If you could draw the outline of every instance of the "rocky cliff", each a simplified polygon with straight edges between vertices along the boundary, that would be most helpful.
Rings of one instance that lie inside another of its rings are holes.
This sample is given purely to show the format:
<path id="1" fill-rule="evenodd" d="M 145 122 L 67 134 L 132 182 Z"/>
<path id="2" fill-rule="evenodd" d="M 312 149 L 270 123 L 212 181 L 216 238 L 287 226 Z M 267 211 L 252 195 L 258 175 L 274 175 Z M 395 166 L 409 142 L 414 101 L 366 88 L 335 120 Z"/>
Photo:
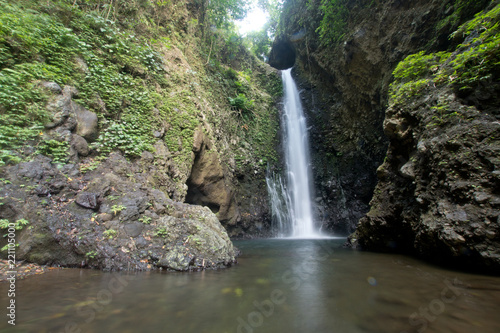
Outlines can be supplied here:
<path id="1" fill-rule="evenodd" d="M 356 239 L 363 248 L 417 253 L 428 257 L 455 258 L 472 263 L 478 258 L 481 266 L 497 266 L 497 244 L 498 211 L 496 206 L 495 145 L 498 135 L 494 109 L 498 108 L 494 82 L 498 72 L 495 66 L 470 75 L 481 83 L 463 89 L 452 82 L 427 89 L 425 85 L 401 91 L 397 99 L 389 86 L 394 79 L 393 72 L 401 61 L 409 55 L 424 51 L 426 55 L 445 50 L 451 62 L 455 56 L 467 66 L 482 66 L 465 60 L 471 45 L 487 44 L 493 55 L 497 49 L 494 41 L 473 40 L 482 33 L 471 28 L 462 28 L 450 38 L 453 32 L 479 12 L 492 9 L 496 1 L 309 1 L 296 0 L 285 2 L 281 28 L 270 57 L 270 63 L 279 69 L 294 65 L 296 76 L 303 89 L 302 93 L 311 129 L 318 216 L 325 227 L 338 233 L 352 232 L 361 218 Z M 324 25 L 324 19 L 335 16 L 341 24 Z M 445 71 L 453 79 L 455 66 Z M 459 122 L 449 125 L 453 117 L 458 115 Z M 444 141 L 456 144 L 450 151 Z M 460 152 L 463 146 L 475 151 Z M 442 68 L 429 66 L 432 72 Z M 436 122 L 433 116 L 445 120 Z M 492 15 L 491 21 L 496 22 L 496 16 Z"/>
<path id="2" fill-rule="evenodd" d="M 453 35 L 460 43 L 454 51 L 429 54 L 420 53 L 410 56 L 400 63 L 394 72 L 395 80 L 391 87 L 389 103 L 383 128 L 390 141 L 386 161 L 376 170 L 379 179 L 369 213 L 362 219 L 354 236 L 362 247 L 379 250 L 395 249 L 420 255 L 438 262 L 463 267 L 473 267 L 491 272 L 500 272 L 500 204 L 499 187 L 500 149 L 499 66 L 500 52 L 497 27 L 500 16 L 500 4 L 484 11 L 473 20 L 460 27 Z"/>
<path id="3" fill-rule="evenodd" d="M 275 70 L 259 61 L 246 50 L 238 37 L 223 29 L 205 30 L 198 18 L 208 20 L 203 9 L 187 1 L 130 3 L 119 1 L 110 6 L 99 3 L 60 0 L 48 2 L 22 1 L 13 4 L 1 0 L 0 29 L 0 111 L 0 186 L 0 214 L 2 234 L 16 229 L 17 258 L 43 264 L 96 267 L 110 269 L 163 267 L 168 269 L 185 270 L 224 266 L 234 263 L 236 252 L 227 236 L 266 235 L 269 220 L 264 179 L 267 165 L 277 163 L 278 121 L 277 103 L 281 92 L 281 82 Z M 10 248 L 5 237 L 1 239 L 2 255 Z"/>

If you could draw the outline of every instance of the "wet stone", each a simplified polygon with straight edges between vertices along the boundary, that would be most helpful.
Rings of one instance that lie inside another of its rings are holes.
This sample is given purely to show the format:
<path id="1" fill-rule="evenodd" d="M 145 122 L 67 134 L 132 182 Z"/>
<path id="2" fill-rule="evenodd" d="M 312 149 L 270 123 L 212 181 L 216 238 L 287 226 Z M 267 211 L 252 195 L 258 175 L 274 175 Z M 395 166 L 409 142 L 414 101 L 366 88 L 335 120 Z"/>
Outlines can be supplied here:
<path id="1" fill-rule="evenodd" d="M 99 207 L 99 203 L 97 195 L 94 193 L 84 192 L 82 192 L 77 195 L 75 202 L 80 206 L 89 209 L 97 210 Z"/>
<path id="2" fill-rule="evenodd" d="M 124 229 L 128 236 L 132 237 L 136 237 L 139 236 L 144 228 L 144 224 L 143 224 L 139 222 L 132 222 L 134 223 L 129 223 L 124 226 Z"/>

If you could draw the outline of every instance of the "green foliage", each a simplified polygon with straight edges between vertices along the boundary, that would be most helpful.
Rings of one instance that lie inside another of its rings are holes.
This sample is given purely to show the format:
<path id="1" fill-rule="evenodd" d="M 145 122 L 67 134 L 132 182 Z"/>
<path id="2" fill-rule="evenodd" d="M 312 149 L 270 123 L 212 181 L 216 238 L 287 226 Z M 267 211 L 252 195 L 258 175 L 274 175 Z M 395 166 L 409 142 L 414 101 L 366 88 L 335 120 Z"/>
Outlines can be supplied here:
<path id="1" fill-rule="evenodd" d="M 111 210 L 113 213 L 115 215 L 125 209 L 126 209 L 126 207 L 122 205 L 113 205 L 111 208 Z"/>
<path id="2" fill-rule="evenodd" d="M 471 20 L 460 27 L 455 34 L 462 34 L 467 37 L 474 31 L 480 32 L 480 35 L 468 43 L 458 46 L 462 48 L 466 49 L 457 55 L 450 63 L 454 70 L 452 77 L 455 86 L 460 90 L 465 90 L 473 88 L 478 82 L 492 80 L 494 74 L 500 72 L 500 5 L 498 5 L 488 12 L 482 12 L 476 15 L 475 19 Z"/>
<path id="3" fill-rule="evenodd" d="M 427 79 L 421 79 L 407 82 L 396 86 L 392 86 L 390 96 L 392 103 L 397 104 L 404 102 L 407 99 L 419 94 L 427 87 L 433 82 Z"/>
<path id="4" fill-rule="evenodd" d="M 1 10 L 0 15 L 0 148 L 17 148 L 23 145 L 26 141 L 36 138 L 42 128 L 42 124 L 48 119 L 48 114 L 43 106 L 46 98 L 41 88 L 37 85 L 36 80 L 47 80 L 63 83 L 68 80 L 70 73 L 74 70 L 71 59 L 77 48 L 77 38 L 70 30 L 54 20 L 48 15 L 22 9 L 19 5 L 11 4 L 5 1 L 0 1 Z"/>
<path id="5" fill-rule="evenodd" d="M 90 259 L 94 259 L 97 255 L 98 254 L 97 251 L 93 251 L 95 250 L 91 251 L 90 251 L 85 254 L 85 257 Z"/>
<path id="6" fill-rule="evenodd" d="M 151 151 L 152 149 L 153 138 L 151 134 L 150 126 L 146 123 L 141 123 L 132 116 L 130 122 L 123 121 L 119 122 L 111 121 L 109 125 L 92 145 L 96 150 L 98 152 L 107 154 L 116 149 L 121 150 L 126 156 L 135 157 L 140 156 L 143 151 Z"/>
<path id="7" fill-rule="evenodd" d="M 464 37 L 470 35 L 472 31 L 477 30 L 481 30 L 484 32 L 490 30 L 487 35 L 490 35 L 494 32 L 498 30 L 498 24 L 500 17 L 500 6 L 498 5 L 490 11 L 486 12 L 481 12 L 475 15 L 475 18 L 464 24 L 455 32 L 451 36 L 461 35 Z"/>
<path id="8" fill-rule="evenodd" d="M 460 26 L 453 36 L 460 35 L 467 38 L 464 44 L 459 45 L 454 53 L 441 52 L 427 55 L 423 52 L 408 56 L 405 60 L 399 63 L 393 73 L 395 80 L 390 87 L 390 104 L 402 103 L 406 98 L 413 96 L 421 92 L 425 87 L 435 85 L 450 84 L 458 91 L 471 90 L 481 82 L 492 82 L 498 80 L 498 73 L 500 73 L 500 27 L 499 23 L 500 13 L 500 5 L 496 5 L 492 10 L 479 13 L 474 19 Z M 477 37 L 472 38 L 474 31 Z"/>
<path id="9" fill-rule="evenodd" d="M 21 160 L 21 158 L 15 154 L 16 153 L 10 150 L 0 150 L 0 166 L 2 166 L 11 163 L 15 164 L 20 162 Z"/>
<path id="10" fill-rule="evenodd" d="M 229 102 L 231 106 L 240 111 L 242 115 L 247 116 L 252 114 L 252 110 L 254 107 L 254 101 L 252 100 L 248 100 L 248 99 L 245 95 L 240 93 L 234 98 L 228 97 Z"/>
<path id="11" fill-rule="evenodd" d="M 22 230 L 24 227 L 25 226 L 29 224 L 29 221 L 25 219 L 20 219 L 18 220 L 17 220 L 13 223 L 15 231 L 16 230 Z M 9 220 L 5 219 L 0 219 L 0 230 L 5 230 L 9 228 L 9 224 L 10 224 Z"/>
<path id="12" fill-rule="evenodd" d="M 208 10 L 209 19 L 210 24 L 214 23 L 217 28 L 227 28 L 231 24 L 233 20 L 239 20 L 244 18 L 249 8 L 250 0 L 223 0 L 213 1 L 201 0 L 204 4 L 207 2 L 206 6 Z"/>
<path id="13" fill-rule="evenodd" d="M 434 54 L 426 55 L 424 50 L 420 52 L 406 57 L 403 61 L 398 64 L 396 68 L 393 72 L 393 76 L 399 81 L 404 82 L 411 80 L 420 78 L 428 74 L 431 70 L 435 72 L 440 64 L 450 56 L 450 54 L 445 52 L 441 52 Z"/>
<path id="14" fill-rule="evenodd" d="M 266 61 L 268 55 L 271 49 L 272 41 L 269 36 L 268 29 L 267 25 L 265 28 L 258 31 L 253 31 L 248 33 L 245 37 L 245 41 L 248 45 L 249 50 L 262 61 Z"/>
<path id="15" fill-rule="evenodd" d="M 155 235 L 159 237 L 166 237 L 168 234 L 168 232 L 166 228 L 164 227 L 158 227 L 155 232 Z"/>
<path id="16" fill-rule="evenodd" d="M 79 169 L 81 173 L 85 173 L 89 171 L 95 170 L 98 167 L 101 162 L 98 160 L 88 160 L 90 161 L 82 162 L 80 164 Z"/>
<path id="17" fill-rule="evenodd" d="M 442 52 L 426 55 L 424 51 L 409 56 L 399 63 L 393 73 L 395 80 L 390 86 L 389 96 L 392 104 L 396 104 L 404 102 L 407 99 L 419 94 L 428 86 L 434 82 L 430 79 L 426 78 L 426 77 L 438 72 L 442 64 L 450 55 L 450 53 Z"/>
<path id="18" fill-rule="evenodd" d="M 452 3 L 443 2 L 443 5 L 447 5 L 445 10 L 449 10 L 451 14 L 447 16 L 437 24 L 437 30 L 447 27 L 453 29 L 457 27 L 463 20 L 463 18 L 476 13 L 486 7 L 490 0 L 456 0 Z"/>
<path id="19" fill-rule="evenodd" d="M 109 229 L 103 232 L 103 236 L 104 236 L 109 239 L 111 239 L 117 235 L 117 231 L 113 229 Z"/>
<path id="20" fill-rule="evenodd" d="M 344 37 L 349 12 L 348 11 L 346 5 L 348 0 L 321 0 L 319 8 L 323 15 L 319 27 L 315 30 L 319 34 L 320 40 L 322 45 L 335 45 Z M 311 0 L 308 2 L 311 3 Z"/>
<path id="21" fill-rule="evenodd" d="M 191 154 L 191 148 L 195 130 L 200 123 L 196 117 L 197 112 L 190 97 L 190 93 L 186 91 L 183 91 L 176 96 L 176 100 L 169 100 L 169 102 L 160 108 L 160 113 L 168 120 L 171 127 L 165 134 L 164 140 L 171 152 L 177 153 L 175 157 L 177 161 L 184 161 L 190 158 Z"/>
<path id="22" fill-rule="evenodd" d="M 149 150 L 153 135 L 146 124 L 150 124 L 151 111 L 160 100 L 159 96 L 150 90 L 156 85 L 166 86 L 161 57 L 150 44 L 138 37 L 132 31 L 122 31 L 111 21 L 91 11 L 83 12 L 76 6 L 65 6 L 64 0 L 49 5 L 60 10 L 66 10 L 71 19 L 67 28 L 57 17 L 35 10 L 29 10 L 19 4 L 9 4 L 5 1 L 0 0 L 1 9 L 0 16 L 0 133 L 1 164 L 20 160 L 10 149 L 20 147 L 30 140 L 36 140 L 45 123 L 50 118 L 45 108 L 47 96 L 37 81 L 53 81 L 61 85 L 72 84 L 80 91 L 79 102 L 87 107 L 97 105 L 96 95 L 106 108 L 102 124 L 106 124 L 106 117 L 112 126 L 104 135 L 111 139 L 105 143 L 101 142 L 103 154 L 117 148 L 122 150 L 129 156 L 136 156 L 145 150 Z M 75 71 L 76 67 L 75 57 L 81 57 L 89 68 L 84 71 Z M 42 143 L 41 149 L 49 155 L 54 155 L 54 142 Z M 122 133 L 128 138 L 128 145 L 120 146 Z M 120 114 L 121 122 L 117 123 L 109 119 Z M 79 1 L 85 9 L 91 3 Z M 116 4 L 124 9 L 124 3 Z M 140 126 L 128 124 L 139 122 Z M 62 154 L 55 157 L 62 159 Z"/>
<path id="23" fill-rule="evenodd" d="M 20 220 L 16 220 L 13 224 L 13 228 L 18 231 L 18 230 L 22 230 L 25 226 L 29 224 L 29 221 L 25 219 L 18 219 Z M 8 231 L 10 222 L 6 219 L 0 219 L 0 230 L 3 230 Z M 4 252 L 8 250 L 8 244 L 6 245 L 0 249 L 0 252 Z M 7 237 L 8 233 L 4 233 L 3 237 Z M 16 247 L 20 245 L 16 243 Z"/>
<path id="24" fill-rule="evenodd" d="M 60 163 L 64 163 L 67 161 L 68 155 L 69 146 L 68 142 L 51 139 L 52 140 L 44 140 L 39 143 L 38 148 L 39 153 L 52 158 L 53 162 Z"/>
<path id="25" fill-rule="evenodd" d="M 144 216 L 140 218 L 139 217 L 139 221 L 145 224 L 150 224 L 152 219 L 150 218 L 152 217 Z"/>

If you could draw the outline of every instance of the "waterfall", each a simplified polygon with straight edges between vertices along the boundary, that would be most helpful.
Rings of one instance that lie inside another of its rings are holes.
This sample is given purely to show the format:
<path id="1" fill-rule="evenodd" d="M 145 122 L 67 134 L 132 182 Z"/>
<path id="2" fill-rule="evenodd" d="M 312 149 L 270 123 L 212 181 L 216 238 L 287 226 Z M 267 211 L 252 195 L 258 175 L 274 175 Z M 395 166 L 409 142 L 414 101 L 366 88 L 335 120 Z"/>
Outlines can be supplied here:
<path id="1" fill-rule="evenodd" d="M 286 188 L 282 183 L 281 178 L 273 177 L 268 174 L 267 179 L 268 189 L 270 196 L 274 225 L 279 237 L 288 236 L 300 238 L 313 238 L 318 237 L 319 233 L 314 226 L 313 210 L 311 200 L 312 193 L 311 184 L 309 142 L 306 123 L 297 87 L 291 75 L 291 69 L 282 71 L 282 78 L 284 86 L 284 114 L 282 122 L 285 152 L 286 172 Z"/>

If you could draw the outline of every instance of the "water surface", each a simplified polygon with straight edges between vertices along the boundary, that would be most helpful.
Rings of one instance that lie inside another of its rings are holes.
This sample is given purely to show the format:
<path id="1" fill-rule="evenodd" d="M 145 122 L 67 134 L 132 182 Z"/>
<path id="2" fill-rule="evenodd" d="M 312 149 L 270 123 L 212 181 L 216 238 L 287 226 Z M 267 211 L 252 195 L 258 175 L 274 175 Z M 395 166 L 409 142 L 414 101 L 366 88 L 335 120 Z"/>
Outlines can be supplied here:
<path id="1" fill-rule="evenodd" d="M 234 242 L 243 252 L 238 265 L 224 270 L 187 273 L 150 272 L 146 273 L 104 273 L 99 271 L 72 269 L 51 271 L 45 274 L 17 281 L 17 324 L 15 328 L 9 326 L 5 317 L 0 321 L 0 332 L 184 332 L 229 332 L 337 332 L 341 333 L 386 332 L 465 332 L 500 333 L 500 278 L 444 270 L 405 256 L 352 251 L 339 248 L 344 240 L 300 240 L 272 239 Z M 0 290 L 3 309 L 8 285 L 1 283 Z"/>

